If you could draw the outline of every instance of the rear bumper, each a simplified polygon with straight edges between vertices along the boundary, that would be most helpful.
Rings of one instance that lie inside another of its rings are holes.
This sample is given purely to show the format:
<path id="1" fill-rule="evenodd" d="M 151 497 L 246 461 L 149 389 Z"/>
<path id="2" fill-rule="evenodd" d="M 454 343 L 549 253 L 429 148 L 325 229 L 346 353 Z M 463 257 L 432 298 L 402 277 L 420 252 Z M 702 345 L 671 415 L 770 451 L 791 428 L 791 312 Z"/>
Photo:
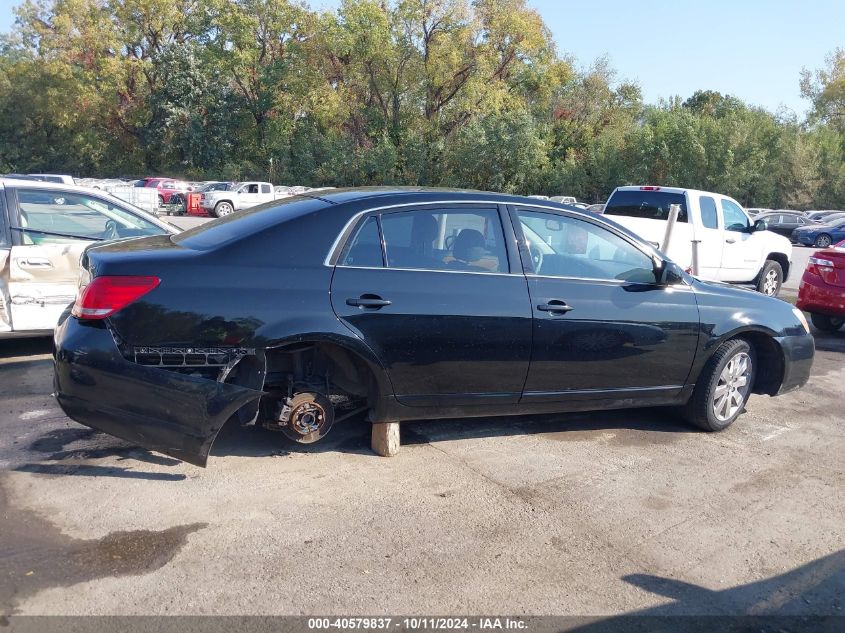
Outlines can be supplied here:
<path id="1" fill-rule="evenodd" d="M 793 391 L 805 385 L 809 380 L 815 349 L 814 338 L 810 335 L 779 337 L 775 339 L 780 345 L 784 358 L 784 376 L 777 394 L 779 395 Z"/>
<path id="2" fill-rule="evenodd" d="M 845 317 L 845 287 L 838 287 L 827 284 L 817 275 L 805 274 L 800 282 L 798 299 L 796 305 L 799 309 L 814 313 L 837 317 Z"/>
<path id="3" fill-rule="evenodd" d="M 259 398 L 263 392 L 238 386 L 194 377 L 167 370 L 139 365 L 124 358 L 120 353 L 110 332 L 100 324 L 94 325 L 83 323 L 73 317 L 68 317 L 56 328 L 54 384 L 57 401 L 66 414 L 77 422 L 156 451 L 164 453 L 199 466 L 205 466 L 211 446 L 219 430 L 240 407 Z"/>

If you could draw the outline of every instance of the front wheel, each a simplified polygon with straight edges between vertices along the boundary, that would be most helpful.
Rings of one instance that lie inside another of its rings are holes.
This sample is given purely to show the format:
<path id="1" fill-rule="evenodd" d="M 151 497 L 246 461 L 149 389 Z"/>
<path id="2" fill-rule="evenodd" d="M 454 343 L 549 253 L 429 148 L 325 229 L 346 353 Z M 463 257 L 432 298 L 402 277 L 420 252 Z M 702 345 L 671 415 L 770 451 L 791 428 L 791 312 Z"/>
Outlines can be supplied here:
<path id="1" fill-rule="evenodd" d="M 815 313 L 811 313 L 811 320 L 814 326 L 821 331 L 826 332 L 835 332 L 841 329 L 845 322 L 845 318 L 839 317 L 833 317 Z"/>
<path id="2" fill-rule="evenodd" d="M 768 296 L 774 297 L 778 295 L 783 281 L 783 270 L 779 262 L 772 260 L 767 260 L 762 269 L 757 282 L 757 291 Z"/>
<path id="3" fill-rule="evenodd" d="M 234 213 L 234 209 L 232 205 L 228 202 L 219 202 L 215 207 L 215 215 L 218 217 L 223 217 Z"/>
<path id="4" fill-rule="evenodd" d="M 826 248 L 830 246 L 832 242 L 831 236 L 826 234 L 821 234 L 816 238 L 815 243 L 816 248 Z"/>
<path id="5" fill-rule="evenodd" d="M 751 392 L 755 374 L 755 362 L 754 353 L 749 344 L 743 340 L 735 339 L 723 343 L 708 361 L 698 379 L 694 392 L 686 408 L 686 416 L 692 424 L 706 431 L 720 431 L 730 426 L 743 411 Z"/>

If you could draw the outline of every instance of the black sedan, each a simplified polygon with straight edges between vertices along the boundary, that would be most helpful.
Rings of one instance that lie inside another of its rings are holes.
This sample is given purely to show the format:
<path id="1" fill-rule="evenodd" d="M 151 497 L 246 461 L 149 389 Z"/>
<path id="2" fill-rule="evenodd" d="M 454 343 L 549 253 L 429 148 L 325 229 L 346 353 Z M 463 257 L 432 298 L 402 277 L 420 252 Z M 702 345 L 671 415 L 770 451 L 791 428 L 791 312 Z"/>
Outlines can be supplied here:
<path id="1" fill-rule="evenodd" d="M 795 229 L 806 226 L 813 226 L 813 221 L 805 217 L 802 213 L 795 211 L 788 211 L 784 210 L 760 214 L 755 217 L 755 221 L 765 220 L 767 226 L 767 230 L 774 232 L 789 238 Z"/>
<path id="2" fill-rule="evenodd" d="M 177 235 L 145 238 L 88 248 L 83 258 L 84 276 L 76 304 L 56 330 L 55 375 L 57 400 L 68 415 L 81 423 L 202 466 L 216 435 L 227 419 L 274 429 L 303 444 L 320 440 L 337 420 L 366 413 L 370 421 L 383 427 L 404 420 L 523 414 L 661 405 L 676 406 L 694 424 L 710 432 L 726 428 L 740 415 L 751 393 L 775 395 L 799 388 L 807 382 L 815 347 L 802 314 L 787 303 L 728 285 L 695 280 L 645 242 L 607 218 L 553 202 L 491 193 L 413 189 L 356 189 L 315 192 L 263 205 Z"/>

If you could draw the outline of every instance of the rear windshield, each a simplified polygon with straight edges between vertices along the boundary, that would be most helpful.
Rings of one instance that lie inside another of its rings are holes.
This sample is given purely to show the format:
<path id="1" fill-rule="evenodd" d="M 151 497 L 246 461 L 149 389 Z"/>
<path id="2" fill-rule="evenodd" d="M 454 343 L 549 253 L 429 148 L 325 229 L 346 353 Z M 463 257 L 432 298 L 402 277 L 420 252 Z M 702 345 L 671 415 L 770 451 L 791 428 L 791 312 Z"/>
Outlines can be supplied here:
<path id="1" fill-rule="evenodd" d="M 671 204 L 679 204 L 681 208 L 678 218 L 678 222 L 688 222 L 686 200 L 684 194 L 655 191 L 633 190 L 622 190 L 613 194 L 607 203 L 604 211 L 605 215 L 623 216 L 657 220 L 668 220 Z"/>
<path id="2" fill-rule="evenodd" d="M 173 236 L 173 242 L 195 250 L 208 250 L 261 232 L 289 220 L 332 205 L 323 200 L 303 197 L 292 197 L 284 200 L 271 202 L 231 214 Z"/>

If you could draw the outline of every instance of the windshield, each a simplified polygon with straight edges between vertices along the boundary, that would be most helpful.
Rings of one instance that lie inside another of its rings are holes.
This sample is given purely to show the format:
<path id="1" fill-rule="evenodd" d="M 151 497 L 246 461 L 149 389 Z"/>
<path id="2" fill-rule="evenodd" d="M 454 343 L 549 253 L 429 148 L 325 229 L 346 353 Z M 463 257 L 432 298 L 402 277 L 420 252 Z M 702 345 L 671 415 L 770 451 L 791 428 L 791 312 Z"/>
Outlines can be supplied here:
<path id="1" fill-rule="evenodd" d="M 231 183 L 221 182 L 215 183 L 208 183 L 197 188 L 196 191 L 201 193 L 213 191 L 223 191 L 230 190 L 232 186 Z"/>

